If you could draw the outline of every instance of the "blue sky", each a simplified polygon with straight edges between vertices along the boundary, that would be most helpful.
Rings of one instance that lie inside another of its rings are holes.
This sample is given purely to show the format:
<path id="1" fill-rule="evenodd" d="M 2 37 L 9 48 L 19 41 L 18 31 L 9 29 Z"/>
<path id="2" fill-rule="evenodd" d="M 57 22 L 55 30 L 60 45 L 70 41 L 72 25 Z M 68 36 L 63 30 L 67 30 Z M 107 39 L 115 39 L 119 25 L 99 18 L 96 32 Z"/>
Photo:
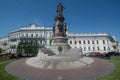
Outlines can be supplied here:
<path id="1" fill-rule="evenodd" d="M 63 5 L 65 9 L 64 8 L 63 14 L 65 17 L 65 21 L 67 24 L 69 28 L 69 32 L 74 33 L 95 33 L 104 32 L 109 33 L 114 36 L 120 41 L 120 0 L 0 0 L 0 37 L 8 35 L 8 33 L 11 29 L 12 30 L 22 27 L 20 26 L 25 26 L 31 24 L 31 23 L 35 23 L 35 24 L 48 27 L 52 27 L 55 22 L 54 20 L 56 13 L 56 7 L 59 2 L 61 2 Z"/>

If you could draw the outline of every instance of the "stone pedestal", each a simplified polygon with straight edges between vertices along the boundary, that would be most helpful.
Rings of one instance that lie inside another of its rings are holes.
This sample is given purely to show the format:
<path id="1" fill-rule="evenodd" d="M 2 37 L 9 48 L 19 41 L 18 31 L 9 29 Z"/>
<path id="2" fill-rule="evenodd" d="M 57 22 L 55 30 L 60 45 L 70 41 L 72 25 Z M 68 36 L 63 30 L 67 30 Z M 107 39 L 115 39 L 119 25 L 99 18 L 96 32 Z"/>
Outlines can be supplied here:
<path id="1" fill-rule="evenodd" d="M 53 38 L 53 44 L 49 46 L 50 50 L 54 52 L 56 55 L 60 55 L 63 54 L 70 49 L 70 47 L 67 42 L 68 38 L 64 37 L 57 37 Z"/>

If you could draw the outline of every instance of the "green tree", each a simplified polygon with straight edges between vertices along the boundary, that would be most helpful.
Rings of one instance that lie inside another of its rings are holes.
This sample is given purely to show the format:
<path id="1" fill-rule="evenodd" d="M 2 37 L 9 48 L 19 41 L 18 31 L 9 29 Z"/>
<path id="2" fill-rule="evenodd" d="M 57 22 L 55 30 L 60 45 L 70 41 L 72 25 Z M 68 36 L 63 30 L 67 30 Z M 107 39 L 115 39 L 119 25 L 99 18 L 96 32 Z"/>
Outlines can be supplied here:
<path id="1" fill-rule="evenodd" d="M 2 48 L 0 48 L 0 53 L 2 53 Z"/>
<path id="2" fill-rule="evenodd" d="M 24 51 L 24 42 L 22 41 L 18 43 L 17 49 L 17 53 L 23 53 Z"/>
<path id="3" fill-rule="evenodd" d="M 32 55 L 35 56 L 38 52 L 38 48 L 39 46 L 37 42 L 31 42 L 33 41 L 27 42 L 28 41 L 24 42 L 23 41 L 19 42 L 19 43 L 17 47 L 17 53 L 23 53 L 28 55 Z"/>
<path id="4" fill-rule="evenodd" d="M 29 50 L 29 53 L 34 56 L 38 53 L 38 46 L 39 46 L 37 42 L 32 42 L 32 40 L 29 44 L 29 48 L 28 46 Z"/>
<path id="5" fill-rule="evenodd" d="M 39 45 L 37 42 L 34 42 L 32 46 L 32 51 L 33 55 L 36 55 L 38 53 L 38 49 Z"/>

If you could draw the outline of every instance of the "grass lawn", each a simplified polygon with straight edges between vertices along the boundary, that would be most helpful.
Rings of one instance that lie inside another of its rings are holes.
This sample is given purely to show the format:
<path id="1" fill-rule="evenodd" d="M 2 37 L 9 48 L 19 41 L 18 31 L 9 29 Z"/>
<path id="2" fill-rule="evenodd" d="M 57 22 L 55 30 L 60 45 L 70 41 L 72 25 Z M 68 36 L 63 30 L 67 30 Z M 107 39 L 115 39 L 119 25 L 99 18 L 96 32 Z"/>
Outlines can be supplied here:
<path id="1" fill-rule="evenodd" d="M 9 74 L 5 71 L 5 66 L 9 63 L 9 59 L 0 58 L 0 80 L 22 80 L 22 79 L 15 77 Z M 2 63 L 2 62 L 6 62 L 7 63 Z"/>
<path id="2" fill-rule="evenodd" d="M 116 57 L 112 57 L 110 61 L 111 62 L 114 64 L 115 68 L 115 70 L 111 73 L 102 77 L 95 79 L 93 80 L 120 80 L 120 56 L 114 56 Z"/>
<path id="3" fill-rule="evenodd" d="M 4 58 L 0 58 L 0 62 L 3 62 L 9 59 L 5 58 L 7 59 Z"/>

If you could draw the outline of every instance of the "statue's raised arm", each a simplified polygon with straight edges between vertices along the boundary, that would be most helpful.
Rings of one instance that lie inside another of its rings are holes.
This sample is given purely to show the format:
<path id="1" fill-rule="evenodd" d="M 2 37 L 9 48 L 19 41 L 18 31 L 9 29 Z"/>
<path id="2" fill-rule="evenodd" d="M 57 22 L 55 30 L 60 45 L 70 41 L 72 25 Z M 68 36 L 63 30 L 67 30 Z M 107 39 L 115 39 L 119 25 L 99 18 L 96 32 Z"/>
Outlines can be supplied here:
<path id="1" fill-rule="evenodd" d="M 57 13 L 60 14 L 63 12 L 63 7 L 61 3 L 59 3 L 57 7 Z"/>

